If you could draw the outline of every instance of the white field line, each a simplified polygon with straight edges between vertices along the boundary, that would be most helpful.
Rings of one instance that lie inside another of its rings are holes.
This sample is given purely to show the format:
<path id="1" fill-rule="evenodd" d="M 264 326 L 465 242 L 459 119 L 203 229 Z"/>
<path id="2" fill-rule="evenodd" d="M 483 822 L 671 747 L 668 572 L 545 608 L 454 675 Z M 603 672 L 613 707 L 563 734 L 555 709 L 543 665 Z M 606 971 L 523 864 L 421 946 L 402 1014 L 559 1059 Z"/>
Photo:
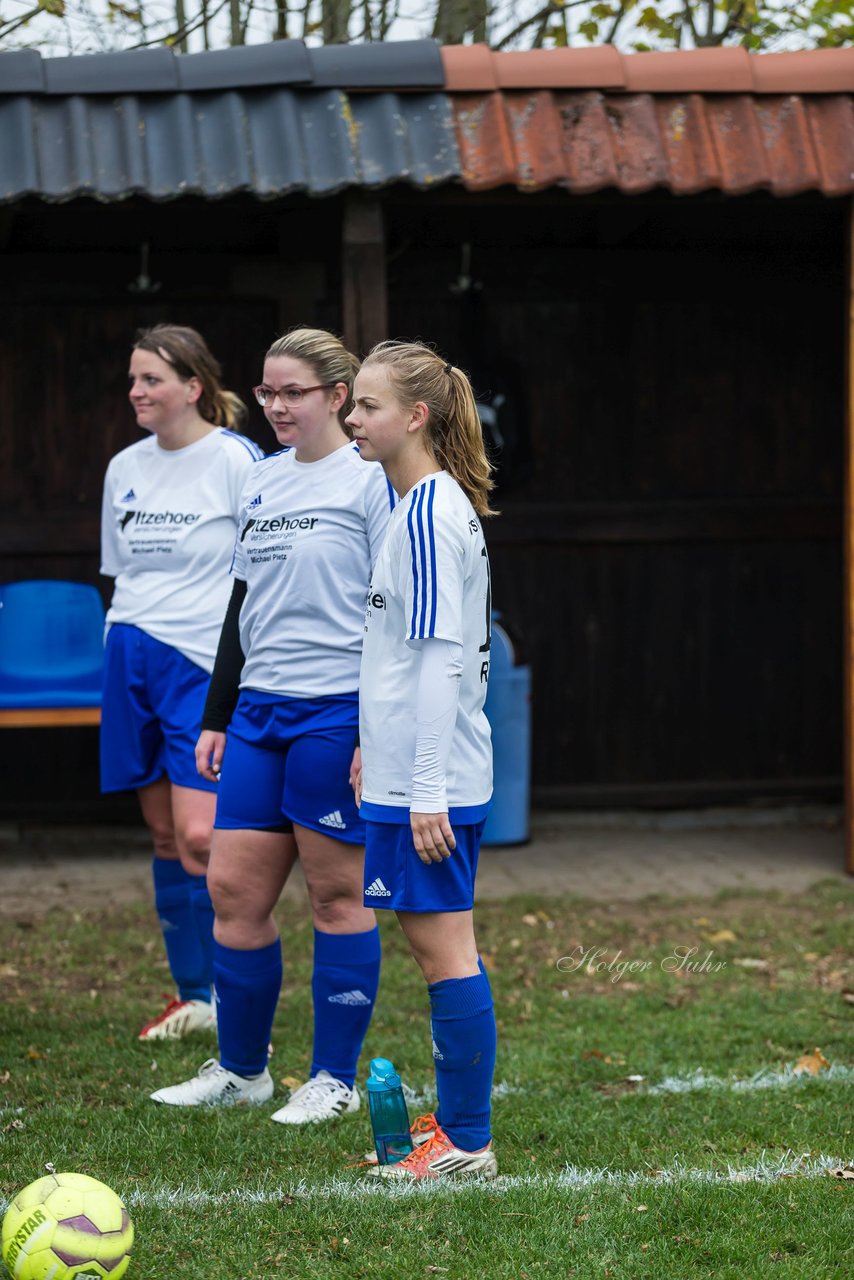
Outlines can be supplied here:
<path id="1" fill-rule="evenodd" d="M 290 1183 L 214 1190 L 182 1185 L 176 1187 L 156 1186 L 147 1191 L 137 1188 L 124 1197 L 127 1208 L 202 1208 L 232 1205 L 248 1206 L 297 1201 L 361 1200 L 370 1197 L 399 1198 L 486 1192 L 492 1197 L 526 1190 L 549 1191 L 569 1191 L 599 1186 L 642 1189 L 645 1195 L 657 1185 L 694 1185 L 771 1184 L 783 1179 L 824 1177 L 851 1164 L 842 1159 L 828 1156 L 796 1155 L 790 1151 L 780 1158 L 763 1154 L 757 1162 L 744 1166 L 729 1165 L 707 1169 L 693 1168 L 678 1161 L 664 1169 L 614 1170 L 605 1167 L 587 1168 L 571 1165 L 552 1175 L 500 1176 L 492 1182 L 466 1180 L 433 1180 L 411 1184 L 391 1183 L 354 1169 L 351 1176 L 338 1175 L 313 1185 L 302 1179 Z M 0 1214 L 4 1214 L 9 1202 L 0 1197 Z"/>
<path id="2" fill-rule="evenodd" d="M 725 1078 L 705 1073 L 701 1068 L 684 1077 L 668 1076 L 657 1084 L 646 1085 L 641 1091 L 648 1095 L 677 1094 L 706 1090 L 744 1092 L 795 1087 L 807 1087 L 813 1083 L 827 1081 L 851 1083 L 854 1079 L 854 1068 L 844 1065 L 834 1065 L 816 1075 L 806 1072 L 796 1072 L 790 1066 L 780 1070 L 763 1069 L 746 1078 Z"/>
<path id="3" fill-rule="evenodd" d="M 795 1155 L 790 1152 L 781 1158 L 764 1156 L 756 1163 L 742 1167 L 730 1165 L 717 1169 L 697 1169 L 678 1163 L 662 1170 L 623 1171 L 600 1168 L 583 1168 L 572 1165 L 553 1175 L 500 1176 L 491 1182 L 465 1180 L 451 1181 L 432 1180 L 413 1184 L 389 1183 L 375 1177 L 361 1177 L 356 1169 L 350 1178 L 339 1175 L 315 1185 L 302 1180 L 286 1185 L 272 1185 L 256 1189 L 235 1188 L 218 1192 L 185 1186 L 132 1191 L 126 1202 L 131 1212 L 135 1206 L 165 1208 L 234 1204 L 247 1205 L 275 1203 L 286 1197 L 322 1201 L 363 1199 L 373 1197 L 443 1196 L 468 1191 L 486 1191 L 490 1196 L 503 1195 L 520 1190 L 571 1190 L 602 1186 L 644 1188 L 645 1193 L 658 1184 L 679 1185 L 689 1184 L 724 1185 L 740 1183 L 771 1183 L 784 1178 L 818 1178 L 844 1166 L 844 1161 L 826 1156 Z"/>

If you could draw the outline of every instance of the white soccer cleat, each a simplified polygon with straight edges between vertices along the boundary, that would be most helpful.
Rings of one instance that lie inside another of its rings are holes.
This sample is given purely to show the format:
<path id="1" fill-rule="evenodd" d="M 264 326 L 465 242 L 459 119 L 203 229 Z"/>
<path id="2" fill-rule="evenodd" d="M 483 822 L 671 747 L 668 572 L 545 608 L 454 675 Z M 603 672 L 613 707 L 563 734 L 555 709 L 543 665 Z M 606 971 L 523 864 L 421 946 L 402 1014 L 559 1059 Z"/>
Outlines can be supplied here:
<path id="1" fill-rule="evenodd" d="M 215 1031 L 217 1025 L 215 1004 L 198 999 L 182 1000 L 177 997 L 170 1000 L 163 1012 L 141 1029 L 138 1039 L 142 1041 L 151 1040 L 178 1039 L 197 1031 Z"/>
<path id="2" fill-rule="evenodd" d="M 222 1067 L 218 1061 L 211 1059 L 204 1063 L 195 1077 L 178 1085 L 165 1087 L 150 1095 L 152 1100 L 169 1105 L 187 1107 L 202 1106 L 253 1105 L 266 1102 L 273 1096 L 273 1081 L 267 1068 L 259 1075 L 247 1078 L 235 1074 Z"/>
<path id="3" fill-rule="evenodd" d="M 293 1092 L 288 1102 L 270 1117 L 277 1123 L 292 1125 L 319 1123 L 336 1118 L 341 1115 L 358 1112 L 360 1105 L 360 1097 L 355 1085 L 352 1089 L 323 1070 Z"/>
<path id="4" fill-rule="evenodd" d="M 380 1177 L 392 1180 L 415 1180 L 451 1177 L 480 1177 L 490 1179 L 497 1177 L 497 1164 L 491 1142 L 479 1152 L 467 1152 L 455 1147 L 439 1126 L 429 1140 L 417 1147 L 404 1159 L 396 1163 L 378 1166 Z"/>

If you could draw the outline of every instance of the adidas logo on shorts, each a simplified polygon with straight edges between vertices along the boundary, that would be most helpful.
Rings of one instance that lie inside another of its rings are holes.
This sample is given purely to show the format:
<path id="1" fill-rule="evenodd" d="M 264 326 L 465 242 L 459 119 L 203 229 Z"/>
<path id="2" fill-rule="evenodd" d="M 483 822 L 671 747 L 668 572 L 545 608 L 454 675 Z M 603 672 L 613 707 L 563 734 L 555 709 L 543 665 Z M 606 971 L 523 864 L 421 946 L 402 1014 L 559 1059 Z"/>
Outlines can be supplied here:
<path id="1" fill-rule="evenodd" d="M 132 488 L 119 500 L 124 503 L 136 500 L 135 490 Z"/>
<path id="2" fill-rule="evenodd" d="M 391 892 L 385 887 L 381 879 L 377 878 L 364 890 L 365 896 L 391 896 Z"/>
<path id="3" fill-rule="evenodd" d="M 345 992 L 332 995 L 328 997 L 328 1002 L 333 1003 L 350 1006 L 367 1006 L 371 1004 L 370 999 L 363 993 L 359 989 Z"/>
<path id="4" fill-rule="evenodd" d="M 338 810 L 318 819 L 320 824 L 342 830 L 346 829 L 346 824 L 340 811 Z"/>
<path id="5" fill-rule="evenodd" d="M 258 506 L 262 505 L 262 496 L 260 492 L 247 506 L 246 510 L 251 510 L 258 507 Z"/>

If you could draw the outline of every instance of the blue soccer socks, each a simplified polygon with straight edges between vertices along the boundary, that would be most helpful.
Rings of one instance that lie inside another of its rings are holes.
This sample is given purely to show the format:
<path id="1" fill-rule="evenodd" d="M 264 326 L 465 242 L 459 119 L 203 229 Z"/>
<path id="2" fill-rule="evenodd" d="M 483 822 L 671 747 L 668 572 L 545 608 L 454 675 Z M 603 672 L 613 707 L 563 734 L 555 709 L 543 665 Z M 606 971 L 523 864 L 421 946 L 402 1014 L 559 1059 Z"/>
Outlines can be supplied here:
<path id="1" fill-rule="evenodd" d="M 379 981 L 381 957 L 379 930 L 375 927 L 368 931 L 351 934 L 330 934 L 315 930 L 312 988 L 314 1008 L 314 1041 L 311 1077 L 322 1069 L 351 1088 L 355 1080 L 358 1059 L 374 1007 Z"/>
<path id="2" fill-rule="evenodd" d="M 213 906 L 207 886 L 206 875 L 191 876 L 191 898 L 199 941 L 204 953 L 209 986 L 212 984 L 213 964 L 213 930 L 215 915 Z"/>
<path id="3" fill-rule="evenodd" d="M 479 975 L 458 979 L 449 979 L 428 985 L 432 1019 L 433 1052 L 438 1094 L 437 1120 L 453 1145 L 465 1151 L 480 1151 L 490 1140 L 491 1091 L 496 1057 L 496 1029 L 492 996 L 488 979 L 482 965 Z"/>
<path id="4" fill-rule="evenodd" d="M 257 950 L 237 950 L 225 946 L 213 939 L 214 975 L 221 1066 L 236 1074 L 248 1077 L 260 1074 L 266 1068 L 273 1021 L 282 983 L 282 953 L 280 939 Z"/>
<path id="5" fill-rule="evenodd" d="M 211 975 L 209 958 L 200 937 L 197 919 L 193 904 L 194 881 L 205 878 L 190 876 L 178 860 L 160 858 L 155 856 L 153 860 L 153 873 L 155 904 L 163 936 L 169 967 L 181 1000 L 195 999 L 209 1002 L 211 998 Z"/>

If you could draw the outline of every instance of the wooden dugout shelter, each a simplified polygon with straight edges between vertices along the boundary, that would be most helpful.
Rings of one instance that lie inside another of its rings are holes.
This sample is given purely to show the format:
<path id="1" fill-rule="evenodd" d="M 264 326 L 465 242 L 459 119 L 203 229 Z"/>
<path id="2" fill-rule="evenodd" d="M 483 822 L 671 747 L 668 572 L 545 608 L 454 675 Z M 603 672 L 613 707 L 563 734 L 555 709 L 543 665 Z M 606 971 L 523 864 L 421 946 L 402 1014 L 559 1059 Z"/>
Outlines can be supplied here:
<path id="1" fill-rule="evenodd" d="M 470 369 L 503 437 L 498 500 L 503 514 L 490 533 L 496 600 L 534 670 L 534 799 L 580 807 L 828 799 L 851 793 L 852 607 L 845 585 L 850 576 L 850 405 L 845 388 L 851 328 L 851 196 L 854 191 L 854 50 L 752 56 L 739 49 L 622 56 L 611 48 L 504 54 L 423 42 L 313 49 L 295 41 L 180 57 L 167 49 L 47 60 L 32 51 L 0 54 L 0 230 L 6 303 L 0 357 L 3 457 L 2 578 L 61 576 L 97 581 L 98 494 L 106 458 L 137 437 L 124 402 L 124 354 L 135 326 L 163 318 L 197 324 L 225 363 L 228 385 L 250 387 L 260 355 L 281 326 L 305 320 L 335 327 L 360 352 L 388 333 L 429 336 Z M 7 777 L 3 813 L 43 810 L 31 779 L 38 774 L 23 736 Z M 87 783 L 70 781 L 62 813 Z M 250 430 L 263 443 L 264 423 L 254 416 Z"/>

